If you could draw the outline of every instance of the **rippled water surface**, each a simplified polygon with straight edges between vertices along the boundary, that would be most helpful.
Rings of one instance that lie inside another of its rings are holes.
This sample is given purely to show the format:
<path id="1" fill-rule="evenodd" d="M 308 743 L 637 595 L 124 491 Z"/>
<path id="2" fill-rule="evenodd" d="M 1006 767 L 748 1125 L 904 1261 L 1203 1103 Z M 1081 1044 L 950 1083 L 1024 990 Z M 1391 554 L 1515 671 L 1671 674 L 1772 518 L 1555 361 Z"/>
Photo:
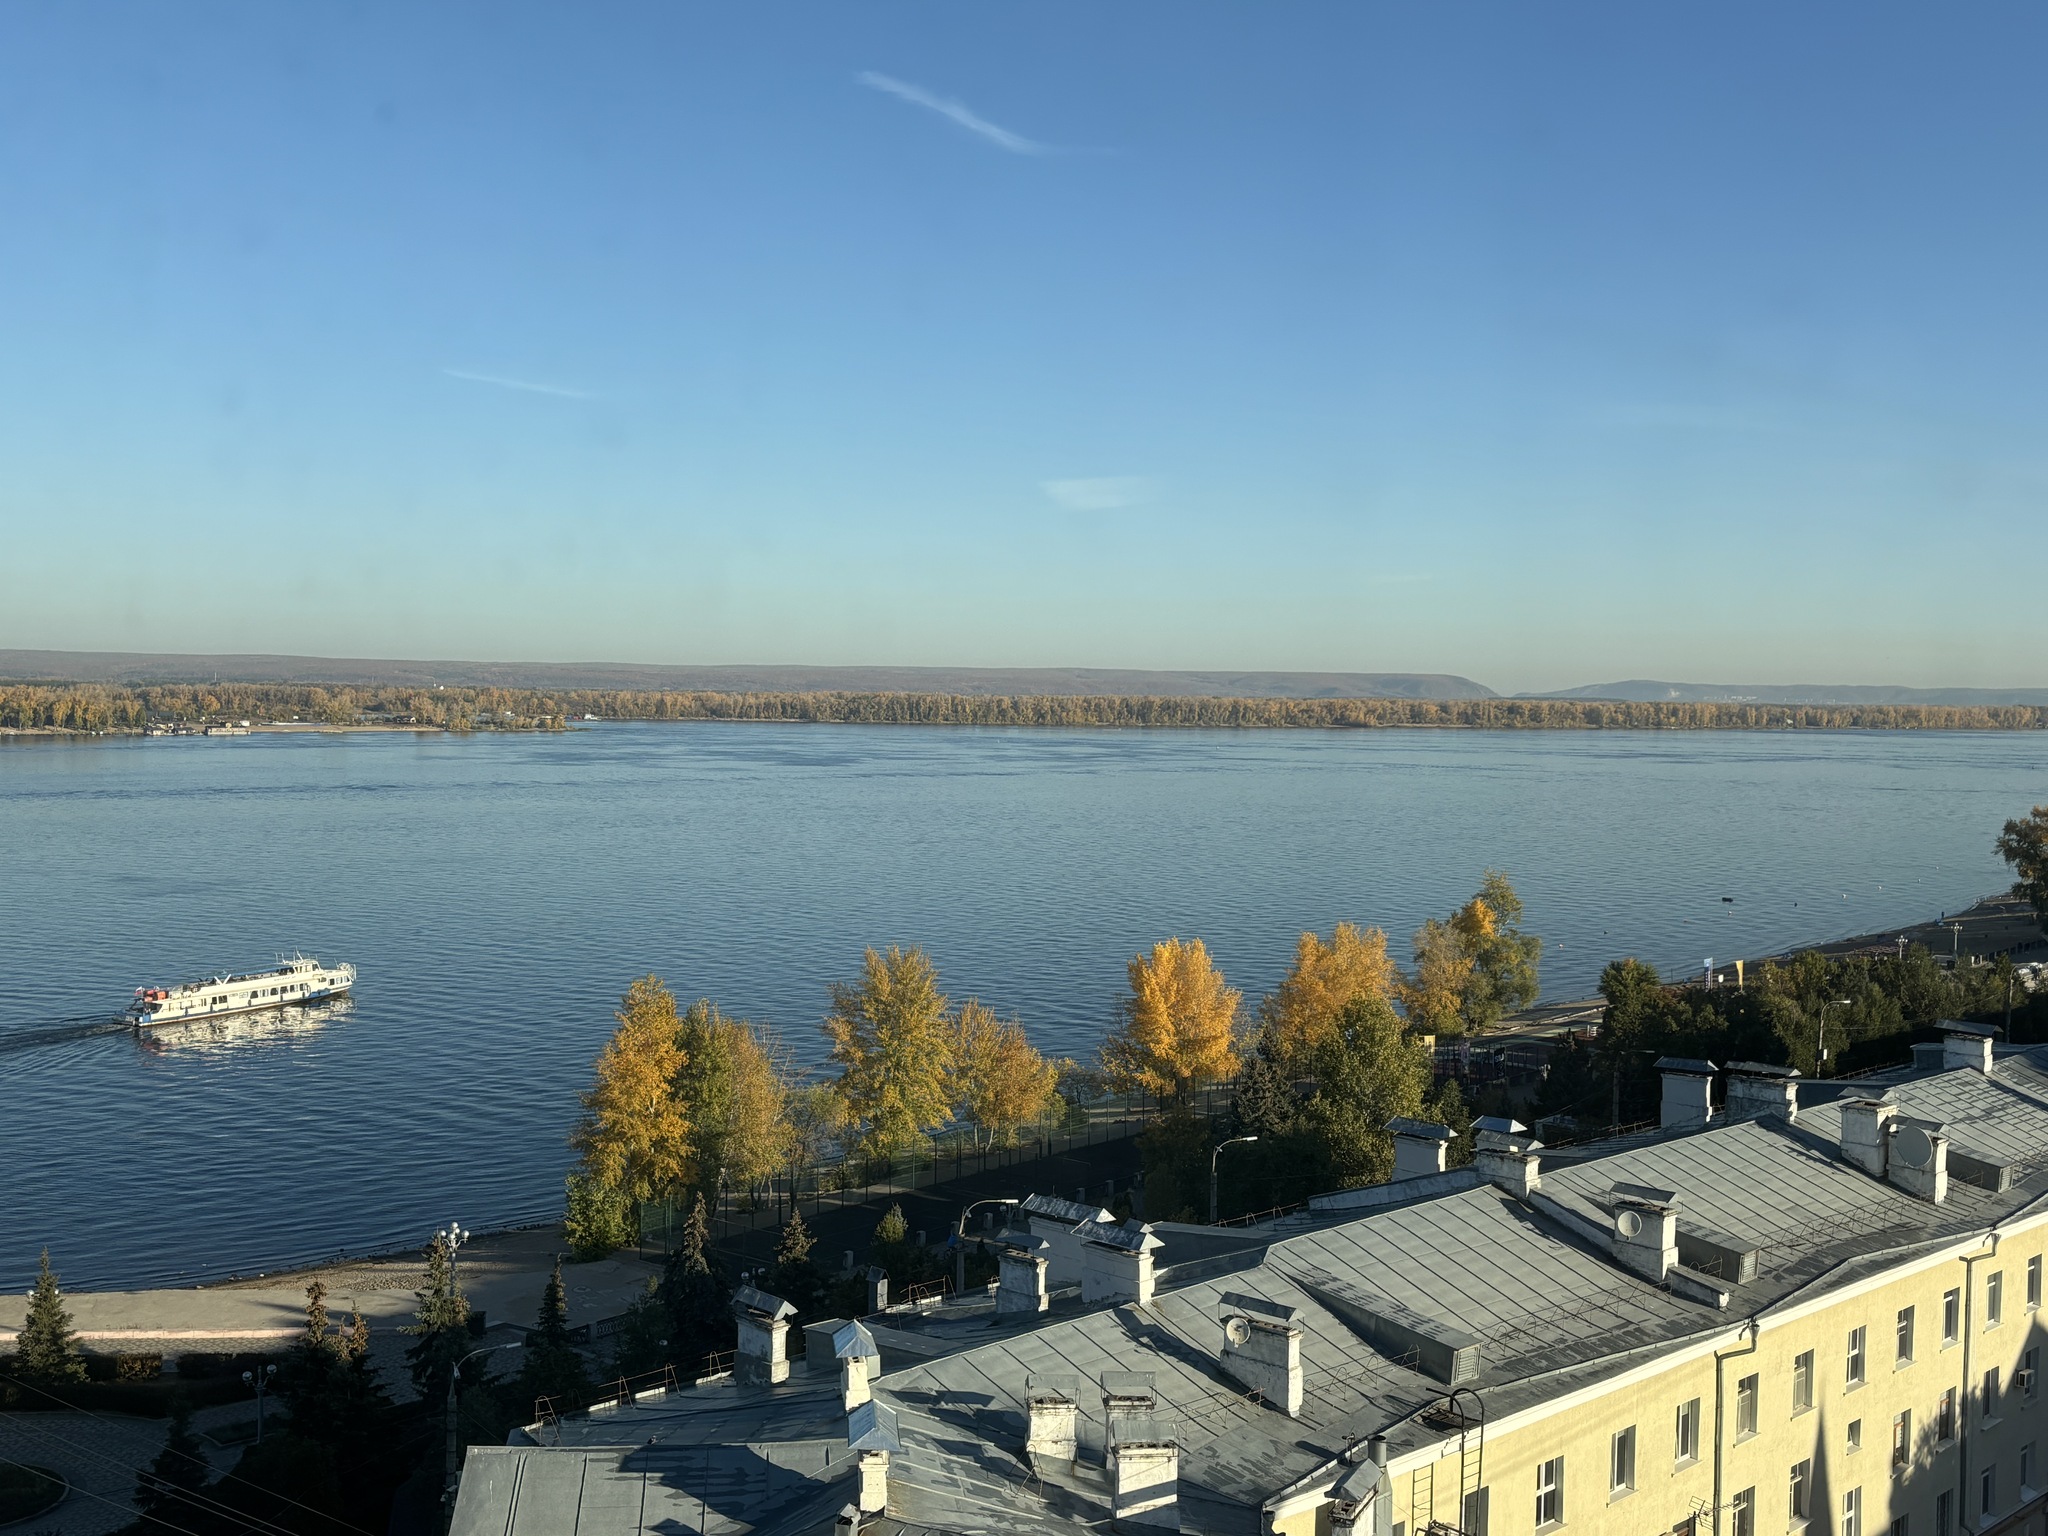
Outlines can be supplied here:
<path id="1" fill-rule="evenodd" d="M 1933 915 L 2006 883 L 1990 843 L 2002 819 L 2048 798 L 2048 741 L 2037 735 L 1046 732 L 706 724 L 611 725 L 558 737 L 320 736 L 9 743 L 0 753 L 0 1284 L 23 1284 L 45 1242 L 72 1286 L 171 1282 L 416 1238 L 452 1216 L 474 1226 L 556 1211 L 575 1096 L 625 982 L 646 971 L 778 1029 L 813 1061 L 827 981 L 853 973 L 863 944 L 923 943 L 950 990 L 1017 1012 L 1048 1051 L 1086 1054 L 1111 1016 L 1130 954 L 1166 934 L 1201 935 L 1249 997 L 1273 984 L 1299 930 L 1350 918 L 1403 934 L 1469 895 L 1486 864 L 1510 870 L 1543 937 L 1546 996 L 1584 995 L 1608 957 L 1634 952 L 1671 969 Z M 151 1050 L 104 1022 L 138 985 L 257 965 L 293 948 L 361 968 L 355 1004 L 328 1017 L 216 1026 Z"/>

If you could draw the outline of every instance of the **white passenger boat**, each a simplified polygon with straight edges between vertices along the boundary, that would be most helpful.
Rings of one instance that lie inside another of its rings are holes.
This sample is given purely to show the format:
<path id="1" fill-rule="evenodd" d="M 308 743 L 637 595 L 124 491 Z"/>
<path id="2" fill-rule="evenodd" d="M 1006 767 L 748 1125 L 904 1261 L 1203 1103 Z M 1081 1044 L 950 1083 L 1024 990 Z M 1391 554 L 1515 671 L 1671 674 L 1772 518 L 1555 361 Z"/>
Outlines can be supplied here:
<path id="1" fill-rule="evenodd" d="M 357 976 L 353 965 L 323 966 L 316 959 L 295 955 L 272 969 L 190 982 L 172 988 L 138 987 L 126 1014 L 137 1029 L 146 1030 L 195 1021 L 310 1003 L 347 994 Z"/>

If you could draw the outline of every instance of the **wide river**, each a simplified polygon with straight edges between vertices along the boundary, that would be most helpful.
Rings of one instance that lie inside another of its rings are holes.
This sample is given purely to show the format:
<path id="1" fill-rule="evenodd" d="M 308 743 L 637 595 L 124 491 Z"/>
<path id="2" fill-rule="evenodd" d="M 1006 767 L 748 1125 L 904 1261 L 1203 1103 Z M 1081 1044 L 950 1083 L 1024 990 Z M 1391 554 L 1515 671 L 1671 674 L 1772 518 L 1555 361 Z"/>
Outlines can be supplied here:
<path id="1" fill-rule="evenodd" d="M 0 1283 L 24 1285 L 45 1243 L 71 1287 L 176 1283 L 419 1239 L 452 1217 L 474 1227 L 555 1214 L 576 1100 L 625 984 L 644 972 L 779 1030 L 800 1061 L 818 1062 L 827 982 L 854 975 L 864 945 L 925 945 L 949 990 L 1017 1014 L 1046 1051 L 1087 1056 L 1114 1014 L 1130 956 L 1165 935 L 1201 936 L 1249 1002 L 1274 984 L 1300 931 L 1350 919 L 1404 936 L 1467 897 L 1488 865 L 1510 871 L 1545 947 L 1545 996 L 1585 996 L 1606 959 L 1636 953 L 1669 971 L 1953 911 L 2008 880 L 1991 846 L 2002 820 L 2048 798 L 2048 739 L 2040 735 L 994 730 L 723 724 L 608 725 L 558 736 L 360 735 L 10 743 L 0 749 Z M 354 1005 L 334 1017 L 201 1028 L 151 1049 L 106 1020 L 136 987 L 262 964 L 294 949 L 361 969 Z"/>

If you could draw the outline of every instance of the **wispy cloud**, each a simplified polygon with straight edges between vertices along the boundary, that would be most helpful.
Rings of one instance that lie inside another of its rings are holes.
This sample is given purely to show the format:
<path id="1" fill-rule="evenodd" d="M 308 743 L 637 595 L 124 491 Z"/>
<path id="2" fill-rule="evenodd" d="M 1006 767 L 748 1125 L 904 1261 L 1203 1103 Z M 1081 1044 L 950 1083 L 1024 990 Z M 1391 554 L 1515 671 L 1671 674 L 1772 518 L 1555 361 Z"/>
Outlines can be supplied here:
<path id="1" fill-rule="evenodd" d="M 593 396 L 586 391 L 526 380 L 453 368 L 442 368 L 444 375 L 452 378 L 510 389 L 572 399 L 589 399 Z"/>
<path id="2" fill-rule="evenodd" d="M 1061 506 L 1073 511 L 1107 511 L 1138 505 L 1152 499 L 1158 487 L 1153 478 L 1142 476 L 1117 476 L 1113 477 L 1049 480 L 1040 482 L 1042 492 Z"/>
<path id="3" fill-rule="evenodd" d="M 861 84 L 937 113 L 965 129 L 1014 154 L 1033 155 L 1046 153 L 1049 147 L 1006 129 L 978 115 L 960 101 L 938 96 L 917 86 L 874 71 L 865 71 L 856 77 Z"/>

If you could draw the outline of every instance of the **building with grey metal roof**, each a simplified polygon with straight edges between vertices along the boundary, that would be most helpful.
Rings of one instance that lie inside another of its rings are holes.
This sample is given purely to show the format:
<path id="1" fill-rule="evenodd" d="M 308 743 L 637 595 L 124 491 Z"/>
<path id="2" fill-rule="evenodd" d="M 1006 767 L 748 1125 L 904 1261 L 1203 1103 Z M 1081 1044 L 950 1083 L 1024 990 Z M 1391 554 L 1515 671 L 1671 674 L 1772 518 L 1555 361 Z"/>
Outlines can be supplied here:
<path id="1" fill-rule="evenodd" d="M 1668 1130 L 1546 1167 L 1543 1149 L 1512 1123 L 1488 1122 L 1473 1166 L 1334 1197 L 1245 1252 L 1155 1273 L 1147 1233 L 1075 1207 L 1073 1231 L 1091 1263 L 1085 1295 L 1056 1295 L 1045 1312 L 984 1301 L 873 1317 L 883 1374 L 856 1379 L 822 1350 L 779 1383 L 719 1381 L 527 1431 L 516 1445 L 471 1451 L 454 1520 L 457 1536 L 597 1536 L 697 1532 L 1027 1533 L 1083 1524 L 1225 1533 L 1332 1530 L 1366 1509 L 1381 1535 L 1431 1523 L 1474 1536 L 1537 1534 L 1552 1455 L 1527 1475 L 1514 1458 L 1590 1423 L 1692 1361 L 1714 1361 L 1711 1393 L 1736 1392 L 1719 1362 L 1876 1285 L 2048 1222 L 2048 1049 L 2000 1054 L 1958 1032 L 1943 1068 L 1876 1084 L 1799 1086 L 1781 1069 L 1737 1069 L 1719 1109 L 1693 1091 L 1713 1064 L 1679 1061 Z M 1721 1482 L 1763 1451 L 1723 1432 L 1717 1394 L 1710 1494 L 1702 1450 L 1677 1458 L 1665 1493 L 1720 1536 L 1755 1536 Z M 1493 1435 L 1500 1474 L 1540 1480 L 1493 1518 L 1469 1464 L 1474 1435 Z M 1640 1529 L 1671 1529 L 1668 1510 L 1637 1504 L 1621 1511 Z M 1383 1471 L 1336 1490 L 1370 1448 Z M 770 1311 L 757 1296 L 739 1310 L 744 1354 L 748 1321 Z M 2039 1257 L 2027 1285 L 2038 1302 Z"/>

